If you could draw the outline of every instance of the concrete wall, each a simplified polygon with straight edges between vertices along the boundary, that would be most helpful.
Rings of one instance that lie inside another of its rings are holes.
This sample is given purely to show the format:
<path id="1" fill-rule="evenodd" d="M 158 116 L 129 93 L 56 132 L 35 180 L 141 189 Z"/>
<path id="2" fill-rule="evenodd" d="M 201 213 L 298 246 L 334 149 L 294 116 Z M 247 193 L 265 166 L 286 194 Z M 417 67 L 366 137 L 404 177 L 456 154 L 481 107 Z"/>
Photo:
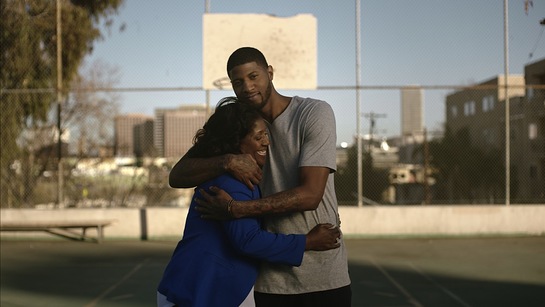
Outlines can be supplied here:
<path id="1" fill-rule="evenodd" d="M 443 236 L 478 235 L 545 235 L 545 205 L 478 206 L 472 205 L 458 205 L 456 206 L 399 206 L 355 207 L 340 207 L 341 227 L 346 237 L 411 236 Z M 177 239 L 181 237 L 184 228 L 187 208 L 158 208 L 130 209 L 70 209 L 48 210 L 26 209 L 1 209 L 1 222 L 30 221 L 65 221 L 103 219 L 115 221 L 112 225 L 105 228 L 105 239 Z M 26 237 L 51 238 L 51 234 L 30 232 L 1 232 L 1 238 L 21 238 Z"/>
<path id="2" fill-rule="evenodd" d="M 397 235 L 416 236 L 439 235 L 482 235 L 503 234 L 507 235 L 516 234 L 539 235 L 545 234 L 545 206 L 538 205 L 485 206 L 464 205 L 458 206 L 387 206 L 358 208 L 346 207 L 340 209 L 341 221 L 341 228 L 344 234 L 351 235 L 376 236 L 390 236 Z"/>

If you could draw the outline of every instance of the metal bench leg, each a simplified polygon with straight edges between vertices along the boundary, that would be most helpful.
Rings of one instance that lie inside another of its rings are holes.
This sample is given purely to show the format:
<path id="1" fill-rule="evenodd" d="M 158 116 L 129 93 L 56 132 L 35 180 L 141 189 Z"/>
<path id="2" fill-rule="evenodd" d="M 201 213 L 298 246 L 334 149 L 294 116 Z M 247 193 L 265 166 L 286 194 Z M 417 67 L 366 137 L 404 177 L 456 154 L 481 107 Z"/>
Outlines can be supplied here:
<path id="1" fill-rule="evenodd" d="M 103 229 L 102 225 L 98 225 L 97 228 L 97 240 L 99 243 L 102 242 L 103 238 Z"/>

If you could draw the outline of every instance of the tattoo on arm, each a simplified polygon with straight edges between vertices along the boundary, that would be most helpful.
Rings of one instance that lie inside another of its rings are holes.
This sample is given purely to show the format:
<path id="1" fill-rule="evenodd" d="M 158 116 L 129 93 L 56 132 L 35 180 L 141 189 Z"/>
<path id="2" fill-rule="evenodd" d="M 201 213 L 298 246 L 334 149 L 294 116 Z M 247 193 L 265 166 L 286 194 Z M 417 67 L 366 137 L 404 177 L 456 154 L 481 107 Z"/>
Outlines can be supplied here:
<path id="1" fill-rule="evenodd" d="M 304 202 L 300 194 L 293 190 L 286 191 L 275 194 L 268 197 L 252 201 L 245 202 L 237 207 L 237 216 L 260 216 L 274 214 L 280 214 L 312 210 L 304 206 Z"/>

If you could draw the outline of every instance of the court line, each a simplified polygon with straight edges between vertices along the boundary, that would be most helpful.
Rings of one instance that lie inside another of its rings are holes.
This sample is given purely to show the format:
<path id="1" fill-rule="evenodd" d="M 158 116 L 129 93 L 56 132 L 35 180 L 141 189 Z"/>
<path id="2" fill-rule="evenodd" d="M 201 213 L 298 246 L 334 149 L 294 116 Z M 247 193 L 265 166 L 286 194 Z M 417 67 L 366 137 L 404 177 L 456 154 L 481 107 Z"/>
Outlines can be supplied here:
<path id="1" fill-rule="evenodd" d="M 113 285 L 111 286 L 103 292 L 96 298 L 92 301 L 83 307 L 94 307 L 101 300 L 107 295 L 128 279 L 140 269 L 149 259 L 149 258 L 143 261 L 135 266 L 134 268 Z"/>
<path id="2" fill-rule="evenodd" d="M 423 272 L 411 262 L 409 262 L 409 263 L 412 268 L 412 269 L 425 278 L 437 287 L 442 291 L 459 303 L 463 306 L 466 307 L 471 307 L 471 305 L 470 305 L 458 296 L 439 283 L 429 276 L 424 272 Z"/>
<path id="3" fill-rule="evenodd" d="M 370 262 L 388 279 L 399 291 L 403 293 L 408 301 L 414 306 L 419 307 L 423 307 L 423 305 L 411 295 L 412 294 L 399 283 L 385 270 L 372 259 L 370 259 Z"/>

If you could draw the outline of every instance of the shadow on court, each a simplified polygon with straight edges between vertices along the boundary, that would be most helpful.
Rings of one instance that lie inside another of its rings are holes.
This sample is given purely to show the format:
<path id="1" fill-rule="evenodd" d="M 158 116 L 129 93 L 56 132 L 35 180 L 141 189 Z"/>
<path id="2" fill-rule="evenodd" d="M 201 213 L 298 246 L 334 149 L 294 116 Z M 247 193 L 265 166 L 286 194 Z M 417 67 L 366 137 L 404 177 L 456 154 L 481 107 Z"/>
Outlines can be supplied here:
<path id="1" fill-rule="evenodd" d="M 374 267 L 363 265 L 351 265 L 352 276 L 362 276 L 363 280 L 354 285 L 355 292 L 353 298 L 353 306 L 438 306 L 442 307 L 453 306 L 511 306 L 541 306 L 545 306 L 545 283 L 538 285 L 520 282 L 492 281 L 455 277 L 432 274 L 422 275 L 413 271 L 397 269 L 386 268 L 388 274 L 387 278 Z"/>
<path id="2" fill-rule="evenodd" d="M 353 306 L 545 306 L 545 237 L 504 238 L 414 239 L 346 239 L 353 293 Z M 0 305 L 4 307 L 17 306 L 154 306 L 156 285 L 175 245 L 176 241 L 109 241 L 99 244 L 59 240 L 25 241 L 1 240 L 1 268 Z"/>

